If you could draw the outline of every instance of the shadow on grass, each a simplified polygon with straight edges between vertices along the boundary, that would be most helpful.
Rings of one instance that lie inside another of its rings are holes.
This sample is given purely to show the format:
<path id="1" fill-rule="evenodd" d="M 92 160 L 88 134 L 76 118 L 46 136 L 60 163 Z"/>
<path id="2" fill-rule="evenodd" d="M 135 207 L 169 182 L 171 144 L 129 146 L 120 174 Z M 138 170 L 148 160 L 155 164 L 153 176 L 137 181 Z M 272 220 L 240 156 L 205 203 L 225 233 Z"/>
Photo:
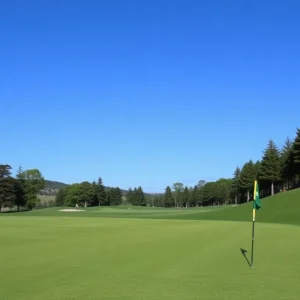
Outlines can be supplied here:
<path id="1" fill-rule="evenodd" d="M 240 250 L 242 254 L 247 262 L 249 266 L 250 268 L 251 266 L 251 264 L 246 254 L 248 251 L 244 249 L 240 248 Z"/>
<path id="2" fill-rule="evenodd" d="M 21 210 L 19 211 L 2 211 L 1 214 L 16 214 L 30 211 L 28 210 Z"/>

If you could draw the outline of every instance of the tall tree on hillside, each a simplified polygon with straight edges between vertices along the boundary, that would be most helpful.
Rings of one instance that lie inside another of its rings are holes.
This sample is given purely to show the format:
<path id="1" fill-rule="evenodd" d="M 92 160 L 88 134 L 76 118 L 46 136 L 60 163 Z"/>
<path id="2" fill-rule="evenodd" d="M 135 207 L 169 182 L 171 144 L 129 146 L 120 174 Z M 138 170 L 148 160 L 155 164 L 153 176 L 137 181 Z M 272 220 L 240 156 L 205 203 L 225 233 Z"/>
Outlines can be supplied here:
<path id="1" fill-rule="evenodd" d="M 95 203 L 96 201 L 98 206 L 103 205 L 105 205 L 107 201 L 107 197 L 104 184 L 101 177 L 99 177 L 98 180 L 97 184 L 95 186 Z"/>
<path id="2" fill-rule="evenodd" d="M 274 183 L 279 182 L 281 179 L 281 171 L 280 166 L 281 168 L 280 154 L 278 149 L 273 140 L 270 140 L 267 146 L 267 147 L 264 151 L 264 153 L 260 168 L 259 176 L 260 180 L 263 180 L 270 183 L 271 185 L 271 195 L 274 195 Z"/>
<path id="3" fill-rule="evenodd" d="M 293 180 L 295 175 L 295 168 L 293 158 L 293 142 L 288 138 L 287 138 L 283 147 L 281 151 L 280 157 L 281 165 L 281 176 L 284 181 L 286 184 L 286 188 L 289 189 L 292 185 Z"/>
<path id="4" fill-rule="evenodd" d="M 93 192 L 93 196 L 90 202 L 90 205 L 93 206 L 100 206 L 99 203 L 98 198 L 97 200 L 96 189 L 96 184 L 95 180 L 93 180 L 92 185 Z"/>
<path id="5" fill-rule="evenodd" d="M 30 170 L 25 170 L 22 174 L 23 177 L 25 181 L 25 193 L 26 205 L 28 209 L 33 209 L 39 201 L 38 197 L 37 197 L 39 193 L 44 187 L 45 180 L 41 173 L 38 169 L 28 169 Z"/>
<path id="6" fill-rule="evenodd" d="M 5 164 L 0 164 L 0 179 L 11 176 L 11 172 L 12 168 L 10 165 L 7 164 L 3 165 Z"/>
<path id="7" fill-rule="evenodd" d="M 15 179 L 11 177 L 11 169 L 12 169 L 10 165 L 0 165 L 0 213 L 2 207 L 13 207 L 15 202 L 16 197 L 15 190 L 16 184 Z"/>
<path id="8" fill-rule="evenodd" d="M 183 183 L 177 182 L 173 184 L 173 189 L 175 192 L 175 205 L 176 207 L 180 205 L 181 201 L 181 194 L 184 189 L 184 187 Z"/>
<path id="9" fill-rule="evenodd" d="M 256 179 L 256 170 L 255 165 L 254 165 L 252 160 L 248 161 L 250 162 L 245 163 L 241 170 L 239 180 L 239 186 L 246 192 L 247 196 L 247 203 L 250 199 L 250 192 L 253 188 L 254 186 L 254 182 Z"/>
<path id="10" fill-rule="evenodd" d="M 183 207 L 187 207 L 188 203 L 190 199 L 190 192 L 187 186 L 186 186 L 183 191 L 182 194 L 181 198 L 181 202 Z"/>
<path id="11" fill-rule="evenodd" d="M 239 193 L 240 188 L 239 184 L 240 178 L 241 170 L 238 166 L 235 170 L 233 179 L 231 188 L 235 198 L 235 203 L 236 205 L 239 201 Z"/>
<path id="12" fill-rule="evenodd" d="M 143 190 L 141 186 L 139 186 L 136 192 L 137 205 L 140 206 L 144 206 L 146 205 L 146 201 L 145 196 Z"/>
<path id="13" fill-rule="evenodd" d="M 79 186 L 78 194 L 79 198 L 79 203 L 85 207 L 90 206 L 94 196 L 94 191 L 93 187 L 91 183 L 87 181 L 83 181 Z"/>
<path id="14" fill-rule="evenodd" d="M 16 194 L 15 203 L 17 207 L 18 212 L 20 208 L 20 206 L 24 206 L 26 205 L 25 184 L 25 177 L 21 166 L 20 165 L 16 175 L 16 185 L 15 190 Z"/>
<path id="15" fill-rule="evenodd" d="M 259 174 L 261 165 L 261 163 L 258 159 L 254 165 L 254 175 L 255 179 L 258 179 L 259 178 Z"/>
<path id="16" fill-rule="evenodd" d="M 132 198 L 132 205 L 138 205 L 138 198 L 137 200 L 138 189 L 136 187 L 133 189 Z"/>
<path id="17" fill-rule="evenodd" d="M 170 207 L 174 206 L 174 201 L 171 188 L 169 187 L 171 186 L 167 186 L 165 190 L 164 199 L 165 208 L 166 207 Z"/>
<path id="18" fill-rule="evenodd" d="M 293 144 L 293 154 L 295 166 L 296 174 L 299 175 L 300 175 L 300 129 L 297 129 L 297 134 L 295 140 Z"/>

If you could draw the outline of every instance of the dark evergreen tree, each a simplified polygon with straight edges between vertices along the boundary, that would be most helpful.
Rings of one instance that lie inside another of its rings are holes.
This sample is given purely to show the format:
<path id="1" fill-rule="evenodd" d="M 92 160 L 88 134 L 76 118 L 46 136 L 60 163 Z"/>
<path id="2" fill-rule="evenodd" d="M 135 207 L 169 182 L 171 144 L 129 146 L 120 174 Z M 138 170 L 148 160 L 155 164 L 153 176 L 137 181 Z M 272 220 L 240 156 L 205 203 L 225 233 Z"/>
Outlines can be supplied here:
<path id="1" fill-rule="evenodd" d="M 23 171 L 21 166 L 20 166 L 17 172 L 16 177 L 16 182 L 15 191 L 16 195 L 15 200 L 15 204 L 17 207 L 17 209 L 19 212 L 20 206 L 22 207 L 26 205 L 25 184 L 25 180 Z"/>
<path id="2" fill-rule="evenodd" d="M 165 190 L 164 199 L 164 203 L 165 207 L 173 207 L 174 205 L 174 201 L 171 188 L 169 187 L 171 186 L 167 186 Z"/>
<path id="3" fill-rule="evenodd" d="M 187 186 L 186 186 L 181 194 L 181 203 L 183 207 L 187 207 L 190 197 L 190 192 Z"/>
<path id="4" fill-rule="evenodd" d="M 191 207 L 195 207 L 197 202 L 198 197 L 197 199 L 198 188 L 196 184 L 192 189 L 191 193 L 190 191 L 189 206 Z"/>
<path id="5" fill-rule="evenodd" d="M 121 205 L 123 201 L 123 196 L 120 188 L 118 187 L 117 186 L 114 190 L 114 205 Z"/>
<path id="6" fill-rule="evenodd" d="M 278 149 L 273 140 L 270 140 L 264 152 L 263 158 L 260 166 L 259 177 L 260 180 L 268 182 L 271 186 L 271 195 L 274 195 L 274 183 L 279 182 L 281 179 L 281 168 L 280 170 L 281 165 L 280 154 Z"/>
<path id="7" fill-rule="evenodd" d="M 99 206 L 103 205 L 107 205 L 107 197 L 104 185 L 101 176 L 100 178 L 99 176 L 98 181 L 94 188 L 95 190 L 95 202 L 94 204 Z"/>
<path id="8" fill-rule="evenodd" d="M 295 140 L 293 144 L 293 156 L 295 167 L 295 171 L 297 175 L 300 175 L 300 129 L 297 129 L 297 132 Z"/>
<path id="9" fill-rule="evenodd" d="M 11 208 L 14 206 L 16 198 L 16 189 L 15 191 L 16 185 L 16 180 L 12 177 L 11 176 L 11 169 L 12 169 L 10 165 L 0 165 L 0 213 L 2 207 L 7 207 Z"/>
<path id="10" fill-rule="evenodd" d="M 130 189 L 129 187 L 128 192 L 126 196 L 126 198 L 127 202 L 131 204 L 132 205 L 133 205 L 133 201 L 134 203 L 133 198 L 133 191 L 131 187 Z"/>
<path id="11" fill-rule="evenodd" d="M 233 178 L 231 187 L 233 195 L 234 195 L 235 200 L 235 204 L 237 204 L 239 201 L 240 186 L 239 186 L 241 170 L 239 167 L 237 167 L 234 173 L 234 177 Z"/>
<path id="12" fill-rule="evenodd" d="M 244 192 L 246 193 L 247 197 L 247 203 L 250 199 L 250 191 L 252 191 L 254 187 L 254 182 L 257 178 L 256 177 L 256 170 L 255 165 L 254 165 L 252 160 L 251 160 L 245 164 L 242 168 L 240 174 L 239 181 L 239 185 Z"/>
<path id="13" fill-rule="evenodd" d="M 70 189 L 70 186 L 66 186 L 64 187 L 59 189 L 59 190 L 55 198 L 55 205 L 59 207 L 66 206 L 68 205 L 66 198 L 67 198 L 68 193 Z"/>
<path id="14" fill-rule="evenodd" d="M 295 176 L 295 168 L 293 158 L 293 142 L 288 138 L 287 138 L 283 147 L 281 151 L 280 157 L 281 165 L 281 176 L 284 182 L 284 189 L 290 189 L 293 185 L 293 180 Z"/>
<path id="15" fill-rule="evenodd" d="M 95 180 L 92 182 L 93 196 L 90 202 L 90 206 L 100 206 L 96 192 L 96 184 Z"/>
<path id="16" fill-rule="evenodd" d="M 144 206 L 146 205 L 145 196 L 142 188 L 141 186 L 139 187 L 138 188 L 136 192 L 136 197 L 137 205 L 140 206 Z"/>

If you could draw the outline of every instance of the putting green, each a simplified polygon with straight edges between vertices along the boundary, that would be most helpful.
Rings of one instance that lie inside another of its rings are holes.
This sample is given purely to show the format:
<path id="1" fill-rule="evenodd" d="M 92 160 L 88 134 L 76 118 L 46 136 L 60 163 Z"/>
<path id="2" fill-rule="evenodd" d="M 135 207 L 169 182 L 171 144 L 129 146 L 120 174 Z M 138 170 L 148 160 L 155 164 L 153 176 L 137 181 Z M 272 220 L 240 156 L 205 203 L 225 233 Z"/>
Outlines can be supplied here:
<path id="1" fill-rule="evenodd" d="M 24 300 L 49 300 L 140 299 L 181 299 L 187 299 L 274 300 L 298 300 L 300 293 L 300 230 L 300 226 L 256 223 L 255 264 L 252 270 L 239 249 L 249 250 L 246 254 L 250 259 L 251 233 L 251 223 L 245 222 L 214 221 L 164 220 L 105 218 L 91 218 L 77 217 L 74 213 L 71 217 L 13 216 L 0 218 L 0 239 L 1 243 L 0 256 L 1 271 L 0 276 L 0 291 L 1 299 Z"/>

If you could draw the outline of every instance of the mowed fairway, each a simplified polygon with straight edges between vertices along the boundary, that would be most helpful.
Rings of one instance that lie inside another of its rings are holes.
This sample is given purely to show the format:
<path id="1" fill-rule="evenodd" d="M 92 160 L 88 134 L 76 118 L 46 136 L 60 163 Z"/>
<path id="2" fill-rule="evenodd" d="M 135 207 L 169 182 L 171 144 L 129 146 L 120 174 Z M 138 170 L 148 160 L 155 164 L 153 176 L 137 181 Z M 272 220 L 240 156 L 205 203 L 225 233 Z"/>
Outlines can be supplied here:
<path id="1" fill-rule="evenodd" d="M 111 218 L 36 216 L 29 215 L 25 217 L 9 216 L 0 218 L 0 264 L 1 268 L 0 279 L 0 300 L 50 300 L 59 299 L 63 300 L 125 299 L 187 299 L 274 300 L 298 300 L 300 293 L 300 226 L 256 223 L 255 266 L 252 270 L 241 252 L 241 248 L 248 250 L 247 254 L 250 260 L 251 234 L 251 223 L 207 220 L 167 220 L 153 219 Z"/>

